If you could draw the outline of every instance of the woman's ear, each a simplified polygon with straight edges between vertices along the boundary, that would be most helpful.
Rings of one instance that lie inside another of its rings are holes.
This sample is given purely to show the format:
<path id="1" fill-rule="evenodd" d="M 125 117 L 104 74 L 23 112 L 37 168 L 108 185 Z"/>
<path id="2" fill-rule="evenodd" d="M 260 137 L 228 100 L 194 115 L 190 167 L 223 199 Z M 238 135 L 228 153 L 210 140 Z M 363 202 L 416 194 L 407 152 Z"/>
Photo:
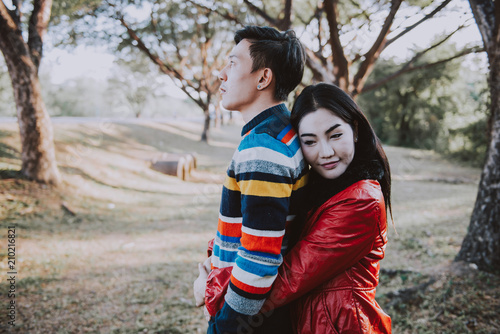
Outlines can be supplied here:
<path id="1" fill-rule="evenodd" d="M 271 69 L 269 68 L 263 68 L 265 69 L 261 69 L 261 75 L 259 79 L 258 86 L 257 90 L 262 90 L 271 85 L 273 78 L 273 74 Z"/>
<path id="2" fill-rule="evenodd" d="M 355 121 L 353 123 L 353 132 L 354 142 L 356 143 L 358 140 L 358 123 L 359 122 Z"/>

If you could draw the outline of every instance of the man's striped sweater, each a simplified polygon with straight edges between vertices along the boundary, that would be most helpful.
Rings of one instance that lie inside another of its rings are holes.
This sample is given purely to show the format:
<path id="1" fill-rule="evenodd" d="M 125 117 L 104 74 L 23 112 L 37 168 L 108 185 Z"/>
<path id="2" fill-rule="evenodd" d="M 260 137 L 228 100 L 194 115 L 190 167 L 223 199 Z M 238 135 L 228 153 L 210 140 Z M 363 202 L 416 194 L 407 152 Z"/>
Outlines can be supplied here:
<path id="1" fill-rule="evenodd" d="M 286 226 L 293 220 L 306 178 L 307 168 L 300 149 L 300 143 L 289 121 L 290 114 L 283 103 L 262 112 L 243 127 L 242 133 L 243 137 L 228 169 L 223 188 L 217 234 L 214 243 L 212 258 L 212 269 L 233 266 L 232 274 L 223 309 L 229 306 L 238 313 L 248 315 L 258 314 L 277 275 L 278 268 L 282 262 L 282 255 L 286 249 Z"/>

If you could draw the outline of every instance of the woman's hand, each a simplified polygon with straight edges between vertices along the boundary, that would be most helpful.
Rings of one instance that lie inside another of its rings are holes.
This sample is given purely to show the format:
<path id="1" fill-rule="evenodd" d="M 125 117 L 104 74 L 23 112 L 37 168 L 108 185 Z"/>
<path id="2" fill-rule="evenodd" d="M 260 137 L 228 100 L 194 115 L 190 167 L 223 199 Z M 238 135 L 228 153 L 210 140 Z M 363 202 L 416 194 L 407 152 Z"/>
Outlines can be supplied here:
<path id="1" fill-rule="evenodd" d="M 198 278 L 194 281 L 193 288 L 196 306 L 200 307 L 205 304 L 205 297 L 206 283 L 210 269 L 210 265 L 211 259 L 210 257 L 202 264 L 198 263 L 199 274 Z"/>
<path id="2" fill-rule="evenodd" d="M 206 306 L 204 306 L 204 314 L 207 322 L 210 321 L 211 317 L 211 316 L 208 311 Z"/>

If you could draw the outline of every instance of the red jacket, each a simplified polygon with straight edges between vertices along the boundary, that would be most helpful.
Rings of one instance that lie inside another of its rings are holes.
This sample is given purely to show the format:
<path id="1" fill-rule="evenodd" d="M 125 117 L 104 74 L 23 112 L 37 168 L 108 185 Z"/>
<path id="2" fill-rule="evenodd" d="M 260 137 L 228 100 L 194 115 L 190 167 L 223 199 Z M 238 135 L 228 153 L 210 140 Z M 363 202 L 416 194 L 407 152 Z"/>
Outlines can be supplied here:
<path id="1" fill-rule="evenodd" d="M 362 180 L 333 196 L 309 216 L 299 241 L 285 257 L 274 284 L 270 297 L 264 306 L 263 312 L 292 302 L 292 319 L 296 333 L 391 333 L 391 319 L 379 306 L 375 300 L 375 290 L 378 283 L 379 261 L 383 259 L 387 238 L 387 224 L 384 200 L 379 183 L 372 180 Z M 215 276 L 211 275 L 213 280 L 208 285 L 206 302 L 208 307 L 218 304 L 217 292 L 223 296 L 223 292 L 214 281 Z"/>

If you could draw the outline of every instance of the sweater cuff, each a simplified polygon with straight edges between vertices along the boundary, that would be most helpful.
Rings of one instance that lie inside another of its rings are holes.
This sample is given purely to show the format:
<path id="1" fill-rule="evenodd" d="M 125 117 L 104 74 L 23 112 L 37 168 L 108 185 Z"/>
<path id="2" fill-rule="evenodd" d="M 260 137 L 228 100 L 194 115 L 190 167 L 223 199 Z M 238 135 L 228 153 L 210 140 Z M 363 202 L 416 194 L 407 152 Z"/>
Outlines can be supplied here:
<path id="1" fill-rule="evenodd" d="M 209 322 L 208 327 L 207 334 L 231 334 L 242 333 L 242 326 L 248 327 L 248 316 L 237 312 L 230 307 L 226 302 L 216 316 L 211 318 Z"/>
<path id="2" fill-rule="evenodd" d="M 230 282 L 227 292 L 225 296 L 225 302 L 235 311 L 244 315 L 250 315 L 248 316 L 254 315 L 258 313 L 262 307 L 266 299 L 259 299 L 257 300 L 245 298 L 236 293 L 231 287 L 231 283 Z"/>

